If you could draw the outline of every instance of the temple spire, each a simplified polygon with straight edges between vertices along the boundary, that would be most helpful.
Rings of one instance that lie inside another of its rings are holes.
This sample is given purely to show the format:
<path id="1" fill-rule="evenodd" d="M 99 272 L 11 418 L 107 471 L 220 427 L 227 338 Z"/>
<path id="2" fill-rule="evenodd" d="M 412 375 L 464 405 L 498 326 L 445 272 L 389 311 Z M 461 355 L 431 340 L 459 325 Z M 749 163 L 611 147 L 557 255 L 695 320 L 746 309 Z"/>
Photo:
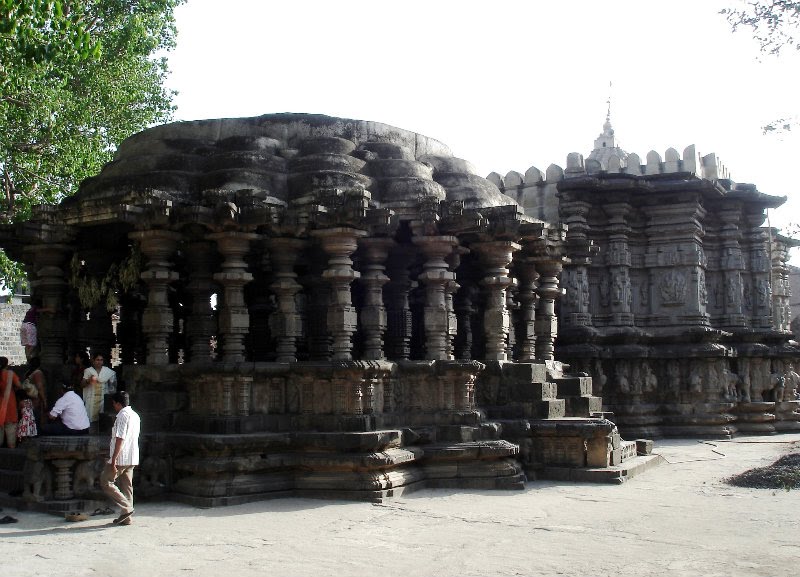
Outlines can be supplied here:
<path id="1" fill-rule="evenodd" d="M 613 156 L 617 156 L 623 161 L 627 158 L 628 154 L 616 143 L 615 133 L 611 123 L 611 106 L 612 98 L 611 93 L 612 83 L 609 81 L 609 94 L 606 102 L 607 106 L 607 113 L 602 132 L 594 141 L 594 148 L 587 158 L 599 161 L 603 169 L 607 169 L 609 159 Z"/>

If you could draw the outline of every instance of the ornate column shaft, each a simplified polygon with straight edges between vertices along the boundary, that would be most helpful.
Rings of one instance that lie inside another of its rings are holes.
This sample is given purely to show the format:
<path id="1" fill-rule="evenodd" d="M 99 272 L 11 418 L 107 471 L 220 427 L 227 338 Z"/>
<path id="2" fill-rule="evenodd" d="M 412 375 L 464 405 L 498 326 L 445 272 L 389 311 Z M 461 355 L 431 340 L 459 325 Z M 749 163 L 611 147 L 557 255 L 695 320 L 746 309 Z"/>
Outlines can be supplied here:
<path id="1" fill-rule="evenodd" d="M 390 248 L 396 244 L 391 238 L 364 238 L 359 241 L 364 253 L 364 269 L 361 280 L 365 287 L 364 304 L 360 313 L 360 325 L 364 335 L 364 358 L 375 360 L 384 358 L 383 340 L 387 325 L 387 316 L 384 304 L 382 287 L 390 280 L 385 274 L 385 264 Z"/>
<path id="2" fill-rule="evenodd" d="M 40 356 L 43 365 L 63 365 L 68 337 L 68 322 L 65 298 L 68 288 L 67 275 L 68 277 L 69 259 L 75 248 L 68 245 L 50 243 L 31 247 L 32 259 L 38 265 L 33 283 L 34 294 L 42 299 L 43 306 L 55 312 L 49 314 L 45 313 L 39 318 L 38 337 L 41 349 Z"/>
<path id="3" fill-rule="evenodd" d="M 302 336 L 302 323 L 295 299 L 296 295 L 303 287 L 298 283 L 294 267 L 300 250 L 305 246 L 305 242 L 299 239 L 278 237 L 269 239 L 268 243 L 274 274 L 274 281 L 269 288 L 276 294 L 277 308 L 270 318 L 270 329 L 276 340 L 276 362 L 296 362 L 297 344 L 297 339 Z"/>
<path id="4" fill-rule="evenodd" d="M 217 329 L 211 305 L 210 299 L 216 288 L 213 278 L 213 267 L 216 254 L 214 242 L 201 240 L 188 243 L 186 253 L 189 281 L 186 286 L 186 290 L 189 296 L 190 308 L 184 329 L 188 339 L 188 362 L 208 362 L 211 358 L 210 342 L 211 336 L 217 333 Z"/>
<path id="5" fill-rule="evenodd" d="M 425 331 L 426 358 L 433 360 L 452 360 L 452 339 L 449 324 L 451 319 L 452 311 L 448 309 L 448 300 L 445 293 L 448 288 L 448 284 L 455 282 L 455 274 L 448 270 L 448 264 L 445 260 L 452 252 L 454 247 L 458 245 L 458 239 L 453 236 L 422 236 L 412 238 L 415 245 L 419 246 L 426 258 L 422 273 L 418 274 L 418 279 L 425 287 L 424 327 Z"/>
<path id="6" fill-rule="evenodd" d="M 147 259 L 147 268 L 139 276 L 148 285 L 148 298 L 142 320 L 142 329 L 147 341 L 147 363 L 154 365 L 169 364 L 168 347 L 168 339 L 173 327 L 174 317 L 168 302 L 167 286 L 178 279 L 178 273 L 172 270 L 171 258 L 175 254 L 181 235 L 175 232 L 155 229 L 157 230 L 136 231 L 129 234 L 130 238 L 139 242 L 142 252 Z"/>
<path id="7" fill-rule="evenodd" d="M 536 333 L 535 329 L 536 309 L 538 298 L 536 291 L 538 287 L 537 282 L 539 275 L 536 269 L 536 263 L 532 258 L 524 256 L 515 260 L 515 265 L 520 282 L 517 297 L 520 304 L 519 317 L 519 322 L 517 326 L 517 360 L 523 362 L 530 362 L 536 359 Z"/>
<path id="8" fill-rule="evenodd" d="M 535 290 L 539 298 L 539 302 L 535 324 L 536 340 L 536 355 L 539 360 L 554 360 L 554 344 L 557 334 L 557 318 L 555 312 L 555 299 L 562 295 L 562 291 L 559 287 L 559 281 L 558 277 L 562 270 L 564 264 L 559 260 L 546 260 L 537 262 L 537 268 L 540 274 L 539 287 Z"/>
<path id="9" fill-rule="evenodd" d="M 485 356 L 486 360 L 499 360 L 504 361 L 508 359 L 506 348 L 510 327 L 510 317 L 506 304 L 506 291 L 512 281 L 508 274 L 508 266 L 511 261 L 513 253 L 521 248 L 519 244 L 509 241 L 489 241 L 473 243 L 472 248 L 477 252 L 484 267 L 484 277 L 479 283 L 485 287 L 487 295 L 484 313 L 484 330 L 486 339 Z"/>
<path id="10" fill-rule="evenodd" d="M 222 271 L 213 275 L 214 279 L 222 285 L 223 293 L 219 310 L 219 330 L 222 347 L 222 361 L 227 362 L 245 362 L 245 340 L 249 327 L 249 313 L 245 304 L 243 287 L 254 278 L 246 269 L 247 265 L 243 258 L 250 248 L 250 243 L 259 238 L 258 234 L 232 231 L 226 231 L 209 235 L 210 239 L 216 241 L 219 251 L 223 256 Z"/>
<path id="11" fill-rule="evenodd" d="M 329 256 L 328 267 L 323 274 L 323 278 L 330 284 L 331 290 L 330 305 L 327 316 L 328 330 L 332 337 L 332 360 L 352 360 L 352 347 L 351 338 L 357 327 L 357 316 L 355 308 L 352 304 L 351 283 L 361 276 L 354 268 L 350 257 L 357 247 L 357 239 L 366 235 L 365 231 L 349 228 L 339 227 L 312 231 L 312 234 L 320 240 L 323 249 Z"/>
<path id="12" fill-rule="evenodd" d="M 387 269 L 390 280 L 386 288 L 387 330 L 385 346 L 386 357 L 392 360 L 407 360 L 410 356 L 410 346 L 412 326 L 411 312 L 409 302 L 409 292 L 411 288 L 411 282 L 408 268 L 413 260 L 413 252 L 406 247 L 399 247 L 390 253 Z"/>

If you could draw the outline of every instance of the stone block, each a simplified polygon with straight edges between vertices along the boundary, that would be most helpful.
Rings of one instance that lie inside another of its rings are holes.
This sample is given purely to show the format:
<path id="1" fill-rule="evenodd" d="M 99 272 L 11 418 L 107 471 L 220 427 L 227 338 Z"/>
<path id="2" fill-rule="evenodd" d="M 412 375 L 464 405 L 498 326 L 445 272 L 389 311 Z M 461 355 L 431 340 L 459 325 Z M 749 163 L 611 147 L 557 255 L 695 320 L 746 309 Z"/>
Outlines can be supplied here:
<path id="1" fill-rule="evenodd" d="M 550 466 L 575 467 L 582 467 L 586 466 L 586 454 L 584 448 L 584 439 L 577 437 L 542 437 L 544 438 L 533 438 L 533 450 L 532 461 L 539 465 Z"/>
<path id="2" fill-rule="evenodd" d="M 580 397 L 568 397 L 566 400 L 566 405 L 567 415 L 574 417 L 587 417 L 593 413 L 599 412 L 602 408 L 602 400 L 600 397 L 588 396 L 582 396 Z"/>
<path id="3" fill-rule="evenodd" d="M 556 398 L 556 384 L 548 382 L 520 382 L 509 385 L 509 396 L 511 401 L 526 402 L 538 401 Z"/>
<path id="4" fill-rule="evenodd" d="M 603 437 L 598 437 L 587 440 L 587 452 L 586 456 L 587 466 L 593 468 L 602 468 L 610 466 L 612 448 L 607 438 Z"/>
<path id="5" fill-rule="evenodd" d="M 622 464 L 622 448 L 616 448 L 611 451 L 610 455 L 610 459 L 609 466 L 615 466 Z"/>
<path id="6" fill-rule="evenodd" d="M 562 418 L 566 415 L 565 408 L 565 403 L 564 399 L 552 399 L 548 400 L 544 400 L 534 403 L 537 418 L 548 419 L 555 419 Z"/>
<path id="7" fill-rule="evenodd" d="M 635 439 L 636 447 L 636 451 L 637 455 L 650 455 L 652 452 L 654 444 L 653 440 L 649 439 Z"/>
<path id="8" fill-rule="evenodd" d="M 622 441 L 620 449 L 621 449 L 621 459 L 623 462 L 630 459 L 637 457 L 637 446 L 635 441 Z"/>
<path id="9" fill-rule="evenodd" d="M 501 367 L 503 381 L 509 383 L 542 383 L 547 381 L 547 366 L 543 363 L 503 363 Z"/>
<path id="10" fill-rule="evenodd" d="M 460 443 L 472 441 L 477 437 L 476 432 L 476 428 L 464 426 L 450 425 L 439 427 L 437 437 L 441 442 L 453 442 Z"/>
<path id="11" fill-rule="evenodd" d="M 558 387 L 557 392 L 559 397 L 576 396 L 587 396 L 592 394 L 592 379 L 589 377 L 569 377 L 565 378 L 554 379 Z"/>

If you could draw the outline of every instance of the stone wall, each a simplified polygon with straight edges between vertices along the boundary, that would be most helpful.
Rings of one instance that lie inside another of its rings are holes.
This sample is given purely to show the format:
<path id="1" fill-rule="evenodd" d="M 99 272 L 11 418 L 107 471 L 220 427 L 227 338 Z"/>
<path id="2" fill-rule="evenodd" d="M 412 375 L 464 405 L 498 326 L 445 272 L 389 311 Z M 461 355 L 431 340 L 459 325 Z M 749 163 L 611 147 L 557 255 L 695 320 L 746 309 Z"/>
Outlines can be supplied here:
<path id="1" fill-rule="evenodd" d="M 24 365 L 26 361 L 24 351 L 24 347 L 20 344 L 19 331 L 19 327 L 25 314 L 29 307 L 29 305 L 16 298 L 8 302 L 0 303 L 0 356 L 4 356 L 8 357 L 11 365 L 14 366 Z"/>

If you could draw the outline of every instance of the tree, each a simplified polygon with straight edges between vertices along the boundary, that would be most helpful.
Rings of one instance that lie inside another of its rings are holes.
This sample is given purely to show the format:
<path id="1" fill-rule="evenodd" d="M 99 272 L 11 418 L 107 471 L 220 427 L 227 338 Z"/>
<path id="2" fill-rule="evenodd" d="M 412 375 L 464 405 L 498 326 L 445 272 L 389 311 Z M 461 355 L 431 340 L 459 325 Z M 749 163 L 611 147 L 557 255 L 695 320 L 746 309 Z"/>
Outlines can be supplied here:
<path id="1" fill-rule="evenodd" d="M 174 94 L 163 87 L 168 72 L 165 52 L 174 47 L 176 31 L 173 10 L 185 0 L 0 0 L 0 206 L 0 221 L 10 222 L 26 218 L 35 204 L 55 203 L 76 192 L 81 180 L 96 173 L 111 157 L 116 146 L 122 139 L 151 125 L 169 120 L 174 110 L 171 102 Z M 12 287 L 22 270 L 3 255 L 0 259 L 0 278 L 6 287 Z"/>
<path id="2" fill-rule="evenodd" d="M 725 15 L 734 32 L 741 28 L 750 29 L 755 39 L 759 42 L 762 54 L 778 55 L 784 47 L 800 51 L 800 39 L 797 35 L 797 31 L 800 26 L 800 2 L 791 2 L 783 0 L 761 1 L 755 1 L 747 0 L 741 9 L 724 9 L 720 12 Z M 797 117 L 785 117 L 773 121 L 763 127 L 764 132 L 781 131 L 789 131 L 798 121 Z"/>
<path id="3" fill-rule="evenodd" d="M 785 47 L 790 47 L 800 51 L 800 42 L 795 32 L 800 24 L 800 2 L 790 2 L 783 0 L 774 0 L 769 2 L 757 1 L 749 1 L 745 3 L 742 9 L 724 9 L 720 12 L 725 14 L 734 31 L 741 27 L 750 28 L 754 37 L 760 44 L 762 52 L 773 54 L 777 54 Z"/>

